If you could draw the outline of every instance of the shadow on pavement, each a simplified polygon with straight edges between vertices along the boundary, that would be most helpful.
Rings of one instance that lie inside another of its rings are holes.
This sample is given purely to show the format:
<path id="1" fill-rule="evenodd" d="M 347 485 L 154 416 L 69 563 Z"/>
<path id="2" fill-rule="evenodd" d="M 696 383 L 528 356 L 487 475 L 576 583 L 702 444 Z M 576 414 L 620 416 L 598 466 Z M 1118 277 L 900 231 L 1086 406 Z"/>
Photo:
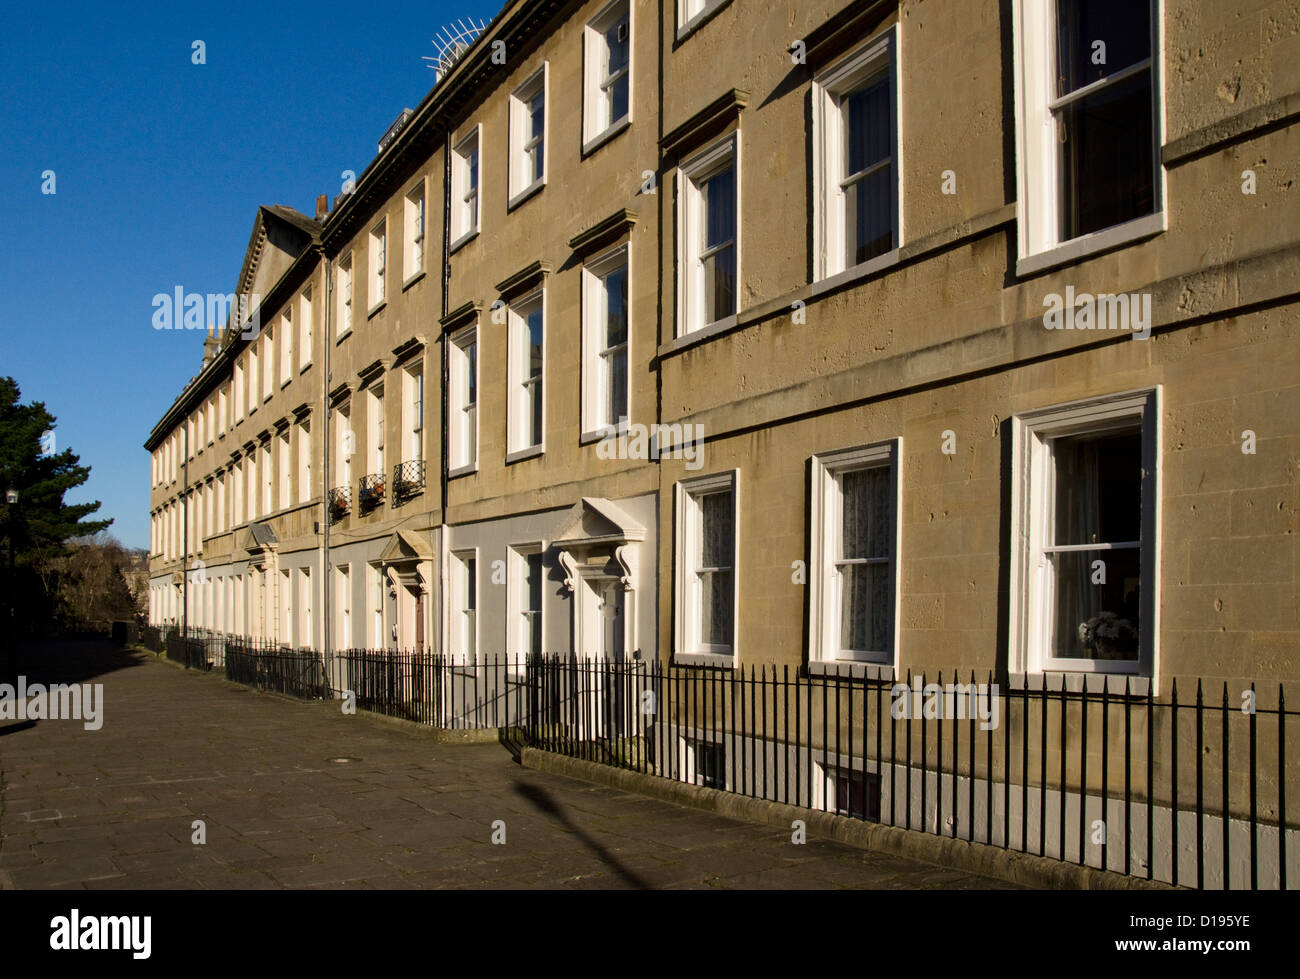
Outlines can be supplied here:
<path id="1" fill-rule="evenodd" d="M 604 847 L 571 821 L 562 808 L 556 804 L 546 790 L 533 785 L 516 784 L 513 791 L 523 796 L 539 810 L 553 817 L 578 838 L 591 850 L 595 856 L 630 886 L 637 889 L 650 889 L 649 883 L 629 869 L 625 867 Z"/>
<path id="2" fill-rule="evenodd" d="M 121 670 L 140 666 L 150 658 L 150 654 L 115 646 L 109 639 L 47 639 L 21 642 L 17 648 L 11 675 L 0 677 L 0 682 L 14 683 L 17 676 L 25 676 L 27 684 L 81 683 Z M 5 664 L 0 653 L 0 673 Z"/>

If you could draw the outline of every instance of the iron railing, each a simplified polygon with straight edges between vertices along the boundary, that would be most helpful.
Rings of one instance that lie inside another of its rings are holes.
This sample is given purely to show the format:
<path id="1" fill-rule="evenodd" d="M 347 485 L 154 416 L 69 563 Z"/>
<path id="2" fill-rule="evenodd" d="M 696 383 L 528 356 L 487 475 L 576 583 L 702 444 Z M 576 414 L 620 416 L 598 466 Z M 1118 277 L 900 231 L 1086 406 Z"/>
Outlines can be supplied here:
<path id="1" fill-rule="evenodd" d="M 328 510 L 330 519 L 335 522 L 341 519 L 351 511 L 352 503 L 350 485 L 330 488 L 328 495 Z"/>
<path id="2" fill-rule="evenodd" d="M 525 725 L 528 699 L 526 661 L 522 656 L 472 660 L 407 650 L 350 649 L 335 656 L 331 674 L 334 690 L 341 696 L 351 692 L 360 708 L 445 729 L 521 728 Z"/>
<path id="3" fill-rule="evenodd" d="M 1225 684 L 1174 682 L 1158 698 L 1145 681 L 1063 688 L 1059 682 L 1011 690 L 989 677 L 913 676 L 893 680 L 763 665 L 732 669 L 576 658 L 572 655 L 459 657 L 409 651 L 350 649 L 327 659 L 315 651 L 287 649 L 274 642 L 224 637 L 227 678 L 303 698 L 355 697 L 357 707 L 440 728 L 515 729 L 526 744 L 562 755 L 807 809 L 817 810 L 1183 886 L 1210 889 L 1287 889 L 1300 881 L 1300 829 L 1286 807 L 1300 789 L 1300 719 L 1286 706 L 1285 689 L 1235 691 Z"/>
<path id="4" fill-rule="evenodd" d="M 425 484 L 425 464 L 423 460 L 411 460 L 397 464 L 394 468 L 392 482 L 394 503 L 401 503 L 418 495 L 423 492 Z"/>
<path id="5" fill-rule="evenodd" d="M 386 489 L 385 480 L 385 474 L 381 472 L 361 476 L 359 482 L 359 506 L 362 512 L 367 512 L 381 505 L 384 501 Z"/>
<path id="6" fill-rule="evenodd" d="M 263 690 L 306 699 L 330 699 L 333 695 L 321 655 L 312 649 L 294 649 L 272 640 L 229 637 L 226 642 L 225 669 L 227 679 Z"/>

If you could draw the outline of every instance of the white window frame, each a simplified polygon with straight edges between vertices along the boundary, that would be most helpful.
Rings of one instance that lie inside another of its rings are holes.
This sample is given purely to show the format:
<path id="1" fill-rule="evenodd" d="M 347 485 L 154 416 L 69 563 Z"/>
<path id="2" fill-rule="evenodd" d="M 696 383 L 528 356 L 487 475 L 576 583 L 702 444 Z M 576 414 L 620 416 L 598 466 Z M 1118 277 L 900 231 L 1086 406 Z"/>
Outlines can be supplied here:
<path id="1" fill-rule="evenodd" d="M 736 130 L 680 165 L 677 172 L 677 240 L 676 244 L 677 290 L 676 328 L 679 337 L 708 328 L 723 329 L 736 322 L 740 304 L 742 263 L 741 235 L 742 213 L 740 131 Z M 732 243 L 735 250 L 735 310 L 717 320 L 707 320 L 703 309 L 704 295 L 703 259 L 699 245 L 703 227 L 700 203 L 700 185 L 729 166 L 733 170 L 735 190 L 735 229 Z"/>
<path id="2" fill-rule="evenodd" d="M 424 377 L 423 360 L 421 359 L 402 371 L 403 404 L 401 462 L 420 461 L 425 460 L 423 423 L 424 407 Z"/>
<path id="3" fill-rule="evenodd" d="M 242 357 L 235 363 L 232 395 L 233 401 L 234 423 L 238 423 L 244 417 L 247 399 L 246 395 L 245 380 L 246 373 L 245 366 L 246 357 Z"/>
<path id="4" fill-rule="evenodd" d="M 274 486 L 273 477 L 271 444 L 269 440 L 261 444 L 260 451 L 260 465 L 262 485 L 261 489 L 262 495 L 261 515 L 266 518 L 274 512 L 273 499 L 273 490 Z"/>
<path id="5" fill-rule="evenodd" d="M 273 324 L 264 331 L 262 338 L 262 350 L 261 355 L 263 372 L 262 381 L 262 401 L 268 401 L 272 398 L 277 387 L 275 383 L 275 330 Z"/>
<path id="6" fill-rule="evenodd" d="M 352 606 L 351 563 L 335 565 L 335 597 L 338 610 L 337 631 L 335 635 L 335 650 L 343 650 L 351 648 L 353 643 L 351 610 Z"/>
<path id="7" fill-rule="evenodd" d="M 313 288 L 309 284 L 299 296 L 299 371 L 305 370 L 312 363 L 312 338 Z"/>
<path id="8" fill-rule="evenodd" d="M 508 432 L 506 461 L 511 462 L 543 453 L 545 449 L 545 436 L 547 425 L 546 396 L 547 326 L 545 290 L 541 288 L 511 303 L 507 309 L 508 327 Z M 542 359 L 541 370 L 536 382 L 538 390 L 535 396 L 541 399 L 541 429 L 537 443 L 522 444 L 525 410 L 531 415 L 531 398 L 525 399 L 523 388 L 532 382 L 522 377 L 522 364 L 526 343 L 527 316 L 535 308 L 540 310 L 542 319 Z"/>
<path id="9" fill-rule="evenodd" d="M 901 550 L 902 536 L 901 475 L 902 439 L 896 438 L 873 444 L 816 454 L 811 459 L 809 583 L 810 587 L 809 660 L 826 664 L 847 663 L 866 663 L 896 667 L 898 658 L 901 599 Z M 890 556 L 893 599 L 891 614 L 890 642 L 887 649 L 867 652 L 843 650 L 840 645 L 841 597 L 840 576 L 836 569 L 841 553 L 842 514 L 839 477 L 845 472 L 876 467 L 889 468 L 893 531 Z"/>
<path id="10" fill-rule="evenodd" d="M 581 375 L 582 395 L 582 439 L 592 440 L 626 430 L 631 416 L 631 358 L 632 350 L 631 297 L 632 291 L 630 249 L 626 243 L 585 264 L 582 271 L 583 302 L 582 306 L 583 368 Z M 605 278 L 621 267 L 627 278 L 627 336 L 623 344 L 627 376 L 625 387 L 627 394 L 626 412 L 621 420 L 611 418 L 605 413 L 610 393 L 606 353 L 612 349 L 603 347 L 607 334 L 607 325 L 602 315 L 605 308 Z"/>
<path id="11" fill-rule="evenodd" d="M 634 11 L 630 0 L 613 0 L 585 25 L 583 37 L 583 142 L 582 151 L 585 155 L 629 126 L 632 122 L 634 99 Z M 628 65 L 624 70 L 628 88 L 627 111 L 616 119 L 612 117 L 612 104 L 605 89 L 618 79 L 606 78 L 607 46 L 605 40 L 606 33 L 620 23 L 625 17 L 627 21 L 628 41 Z"/>
<path id="12" fill-rule="evenodd" d="M 676 0 L 676 36 L 679 41 L 692 32 L 706 19 L 731 0 Z"/>
<path id="13" fill-rule="evenodd" d="M 509 96 L 509 193 L 508 208 L 513 208 L 545 186 L 548 174 L 547 156 L 550 141 L 548 132 L 550 111 L 548 62 L 544 62 Z M 527 131 L 531 121 L 529 106 L 539 95 L 542 101 L 542 130 L 541 135 Z M 526 153 L 535 146 L 540 146 L 541 175 L 535 175 L 527 165 L 529 161 Z"/>
<path id="14" fill-rule="evenodd" d="M 403 278 L 403 289 L 426 271 L 428 221 L 427 216 L 427 178 L 421 177 L 417 184 L 405 193 L 403 208 Z"/>
<path id="15" fill-rule="evenodd" d="M 451 243 L 448 250 L 453 252 L 478 234 L 481 222 L 483 182 L 483 152 L 482 125 L 476 125 L 453 148 L 452 161 Z M 468 203 L 470 198 L 469 179 L 471 153 L 475 175 L 475 186 L 472 206 Z"/>
<path id="16" fill-rule="evenodd" d="M 545 546 L 542 540 L 512 544 L 508 548 L 507 601 L 507 653 L 513 660 L 522 661 L 530 652 L 527 639 L 525 615 L 532 611 L 524 609 L 524 583 L 528 557 L 535 555 L 545 555 Z M 541 623 L 540 630 L 542 649 L 538 652 L 545 652 L 545 592 L 546 568 L 543 556 L 541 571 L 543 585 L 541 589 L 540 608 L 536 610 Z"/>
<path id="17" fill-rule="evenodd" d="M 338 306 L 337 314 L 336 339 L 342 339 L 352 331 L 354 324 L 354 284 L 353 280 L 354 258 L 353 252 L 349 252 L 338 260 L 336 285 Z"/>
<path id="18" fill-rule="evenodd" d="M 477 662 L 481 629 L 478 614 L 481 609 L 482 592 L 478 548 L 465 548 L 449 551 L 449 588 L 451 600 L 448 604 L 451 617 L 448 626 L 448 647 L 451 661 L 462 664 Z M 472 560 L 474 564 L 475 585 L 474 634 L 472 643 L 465 641 L 469 571 L 467 562 Z"/>
<path id="19" fill-rule="evenodd" d="M 368 299 L 368 315 L 372 315 L 388 301 L 386 292 L 388 253 L 387 215 L 378 221 L 368 232 L 368 270 L 369 274 Z"/>
<path id="20" fill-rule="evenodd" d="M 283 510 L 292 505 L 291 482 L 293 470 L 292 461 L 292 430 L 287 427 L 276 435 L 277 447 L 278 489 L 277 510 Z"/>
<path id="21" fill-rule="evenodd" d="M 293 369 L 292 343 L 294 326 L 293 321 L 292 303 L 282 312 L 280 329 L 281 337 L 280 360 L 280 387 L 287 386 L 292 378 Z"/>
<path id="22" fill-rule="evenodd" d="M 449 442 L 450 468 L 448 476 L 453 477 L 477 471 L 479 436 L 479 363 L 481 356 L 478 334 L 478 324 L 474 323 L 451 335 L 449 351 Z M 471 420 L 466 420 L 469 414 L 468 391 L 471 370 L 475 397 Z M 472 364 L 466 350 L 472 344 L 476 350 Z"/>
<path id="23" fill-rule="evenodd" d="M 675 483 L 674 614 L 674 654 L 678 662 L 728 666 L 736 665 L 739 645 L 739 585 L 740 523 L 739 470 L 730 470 Z M 733 589 L 732 602 L 732 641 L 730 646 L 703 643 L 699 638 L 700 620 L 700 598 L 694 557 L 702 543 L 700 522 L 701 510 L 699 499 L 719 492 L 730 492 L 732 501 L 733 551 L 731 565 Z"/>
<path id="24" fill-rule="evenodd" d="M 1164 0 L 1151 0 L 1152 34 L 1153 158 L 1156 169 L 1154 188 L 1156 210 L 1151 214 L 1068 240 L 1060 239 L 1060 187 L 1056 121 L 1053 115 L 1056 33 L 1054 0 L 1016 0 L 1012 5 L 1013 65 L 1017 150 L 1017 275 L 1028 275 L 1167 230 L 1167 173 L 1160 156 L 1165 137 Z"/>
<path id="25" fill-rule="evenodd" d="M 352 430 L 351 421 L 351 401 L 335 406 L 334 411 L 334 435 L 336 439 L 337 476 L 333 488 L 350 488 L 352 476 L 352 457 L 355 453 L 355 435 Z"/>
<path id="26" fill-rule="evenodd" d="M 277 645 L 292 647 L 292 629 L 294 618 L 294 583 L 291 569 L 282 569 L 279 582 L 279 590 L 280 618 L 277 639 Z"/>
<path id="27" fill-rule="evenodd" d="M 310 436 L 310 418 L 302 418 L 295 426 L 297 433 L 297 471 L 298 489 L 297 500 L 299 504 L 306 504 L 311 498 L 311 460 L 312 446 Z"/>
<path id="28" fill-rule="evenodd" d="M 1028 674 L 1100 674 L 1121 680 L 1114 688 L 1122 690 L 1124 676 L 1148 677 L 1154 689 L 1158 664 L 1161 519 L 1162 387 L 1118 393 L 1020 413 L 1012 417 L 1012 487 L 1010 593 L 1010 671 L 1013 676 Z M 1041 553 L 1048 538 L 1053 488 L 1049 438 L 1098 432 L 1131 426 L 1135 419 L 1141 423 L 1143 463 L 1140 558 L 1141 562 L 1139 654 L 1137 662 L 1054 658 L 1047 653 L 1052 607 Z"/>
<path id="29" fill-rule="evenodd" d="M 311 568 L 305 566 L 298 569 L 298 591 L 296 607 L 296 646 L 300 648 L 310 648 L 312 644 L 312 618 L 313 600 Z"/>
<path id="30" fill-rule="evenodd" d="M 815 77 L 812 84 L 812 97 L 814 200 L 814 278 L 819 281 L 843 273 L 846 278 L 864 274 L 897 262 L 902 233 L 902 182 L 898 55 L 898 30 L 891 26 L 885 33 L 874 38 Z M 890 87 L 890 125 L 894 143 L 888 163 L 894 174 L 892 205 L 892 249 L 851 267 L 846 263 L 845 238 L 848 217 L 843 186 L 846 180 L 843 170 L 844 134 L 842 99 L 883 69 L 888 72 Z"/>
<path id="31" fill-rule="evenodd" d="M 367 392 L 367 475 L 379 474 L 384 478 L 385 487 L 388 481 L 385 470 L 386 461 L 385 450 L 386 435 L 385 428 L 386 423 L 385 386 L 381 383 L 372 386 Z"/>

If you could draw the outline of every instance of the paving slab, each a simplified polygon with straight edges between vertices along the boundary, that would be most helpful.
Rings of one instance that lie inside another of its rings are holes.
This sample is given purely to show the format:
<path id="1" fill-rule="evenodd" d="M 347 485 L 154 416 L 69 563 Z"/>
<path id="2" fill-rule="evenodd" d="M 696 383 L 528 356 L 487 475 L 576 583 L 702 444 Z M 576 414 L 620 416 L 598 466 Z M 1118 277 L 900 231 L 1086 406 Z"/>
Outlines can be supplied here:
<path id="1" fill-rule="evenodd" d="M 914 888 L 982 889 L 1009 886 L 997 880 L 816 839 L 793 845 L 790 834 L 519 766 L 505 746 L 440 744 L 427 732 L 384 724 L 362 714 L 345 716 L 334 704 L 308 704 L 248 691 L 213 675 L 181 670 L 144 652 L 119 650 L 100 642 L 49 642 L 25 651 L 28 681 L 103 683 L 103 725 L 92 732 L 76 721 L 0 722 L 0 886 L 20 888 L 225 889 L 300 888 L 397 889 L 417 888 L 590 889 L 621 888 L 771 889 Z M 506 844 L 492 844 L 494 822 L 505 822 Z M 206 843 L 193 843 L 195 820 L 203 820 Z"/>

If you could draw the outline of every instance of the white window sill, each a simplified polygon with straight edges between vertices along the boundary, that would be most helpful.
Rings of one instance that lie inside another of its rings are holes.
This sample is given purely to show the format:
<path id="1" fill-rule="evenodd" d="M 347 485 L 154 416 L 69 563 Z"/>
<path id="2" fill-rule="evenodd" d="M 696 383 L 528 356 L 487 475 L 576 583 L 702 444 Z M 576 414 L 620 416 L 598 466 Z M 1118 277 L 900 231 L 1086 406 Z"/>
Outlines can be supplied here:
<path id="1" fill-rule="evenodd" d="M 865 679 L 890 682 L 894 680 L 896 675 L 895 669 L 891 664 L 863 661 L 841 660 L 832 661 L 820 660 L 813 660 L 808 663 L 807 669 L 809 676 L 828 676 L 852 679 Z"/>
<path id="2" fill-rule="evenodd" d="M 386 307 L 388 301 L 382 300 L 369 309 L 367 313 L 367 319 L 371 319 Z"/>
<path id="3" fill-rule="evenodd" d="M 474 228 L 462 234 L 448 246 L 448 255 L 453 254 L 469 242 L 478 236 L 479 232 L 479 228 Z"/>
<path id="4" fill-rule="evenodd" d="M 617 439 L 627 435 L 629 431 L 629 421 L 625 419 L 614 426 L 602 426 L 595 429 L 583 431 L 580 435 L 580 445 L 586 445 L 600 442 L 607 438 Z"/>
<path id="5" fill-rule="evenodd" d="M 505 464 L 510 464 L 539 456 L 543 454 L 544 450 L 544 444 L 542 445 L 532 446 L 514 451 L 507 454 L 505 458 Z"/>
<path id="6" fill-rule="evenodd" d="M 413 274 L 403 282 L 402 290 L 405 291 L 425 277 L 426 273 L 425 269 L 420 269 Z"/>
<path id="7" fill-rule="evenodd" d="M 582 146 L 581 154 L 584 158 L 589 155 L 602 145 L 611 140 L 616 136 L 630 127 L 632 117 L 628 114 L 622 117 L 588 140 Z"/>
<path id="8" fill-rule="evenodd" d="M 1076 238 L 1034 254 L 1019 257 L 1016 266 L 1017 275 L 1022 277 L 1076 261 L 1098 253 L 1123 246 L 1164 232 L 1167 228 L 1167 212 L 1162 211 L 1109 228 Z"/>
<path id="9" fill-rule="evenodd" d="M 676 653 L 673 659 L 674 664 L 684 666 L 716 667 L 734 669 L 736 665 L 734 654 L 716 653 Z"/>
<path id="10" fill-rule="evenodd" d="M 452 479 L 476 473 L 478 469 L 477 462 L 475 462 L 448 470 L 448 479 Z"/>
<path id="11" fill-rule="evenodd" d="M 739 318 L 735 313 L 694 330 L 684 333 L 660 346 L 657 353 L 661 356 L 700 343 L 736 327 Z"/>
<path id="12" fill-rule="evenodd" d="M 336 343 L 340 342 L 352 334 L 352 327 L 349 327 L 342 332 L 336 335 Z"/>
<path id="13" fill-rule="evenodd" d="M 715 14 L 730 2 L 730 0 L 706 0 L 703 9 L 686 21 L 677 27 L 676 38 L 679 42 L 692 33 Z M 685 0 L 676 0 L 680 5 Z"/>
<path id="14" fill-rule="evenodd" d="M 811 284 L 811 295 L 815 297 L 855 281 L 875 274 L 898 264 L 900 257 L 900 250 L 896 248 L 867 261 L 828 276 Z"/>
<path id="15" fill-rule="evenodd" d="M 1112 695 L 1125 695 L 1126 689 L 1129 696 L 1147 697 L 1148 692 L 1154 693 L 1151 678 L 1130 673 L 1098 673 L 1046 671 L 1031 673 L 1011 673 L 1008 678 L 1010 689 L 1015 691 L 1038 692 L 1045 689 L 1049 692 L 1083 692 L 1100 694 L 1105 690 Z"/>
<path id="16" fill-rule="evenodd" d="M 282 379 L 280 383 L 280 389 L 282 390 L 290 385 L 292 381 L 292 377 L 288 377 Z"/>
<path id="17" fill-rule="evenodd" d="M 299 370 L 299 374 L 300 376 L 306 372 L 312 366 L 311 361 L 309 361 L 303 364 L 302 364 Z"/>
<path id="18" fill-rule="evenodd" d="M 507 205 L 508 212 L 514 209 L 541 191 L 546 186 L 546 179 L 544 175 L 543 177 L 538 179 L 509 198 Z"/>

